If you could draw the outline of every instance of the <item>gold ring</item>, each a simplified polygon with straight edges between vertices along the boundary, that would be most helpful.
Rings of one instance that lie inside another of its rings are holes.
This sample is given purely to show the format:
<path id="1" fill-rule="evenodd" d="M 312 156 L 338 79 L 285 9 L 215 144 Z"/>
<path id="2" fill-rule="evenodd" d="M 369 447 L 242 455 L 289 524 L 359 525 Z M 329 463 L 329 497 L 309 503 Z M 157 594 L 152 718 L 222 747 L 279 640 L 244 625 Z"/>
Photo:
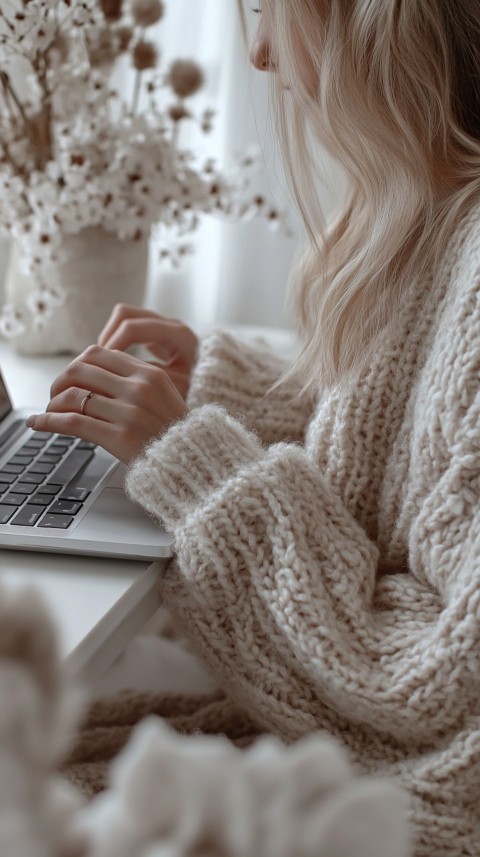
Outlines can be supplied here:
<path id="1" fill-rule="evenodd" d="M 89 391 L 85 396 L 82 401 L 80 407 L 80 413 L 81 415 L 85 415 L 85 409 L 88 402 L 92 397 L 93 395 L 92 391 Z"/>

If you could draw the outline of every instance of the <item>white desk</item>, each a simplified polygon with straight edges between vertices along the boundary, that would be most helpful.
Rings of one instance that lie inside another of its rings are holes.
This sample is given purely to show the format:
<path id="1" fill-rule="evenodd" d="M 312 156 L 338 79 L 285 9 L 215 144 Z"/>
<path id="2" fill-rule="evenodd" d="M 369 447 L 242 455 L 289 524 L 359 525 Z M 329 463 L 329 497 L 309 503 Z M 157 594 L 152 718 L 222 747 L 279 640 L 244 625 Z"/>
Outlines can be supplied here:
<path id="1" fill-rule="evenodd" d="M 4 550 L 0 550 L 0 580 L 13 587 L 34 584 L 40 589 L 51 608 L 59 628 L 62 651 L 76 669 L 88 682 L 97 679 L 113 662 L 128 642 L 148 621 L 160 606 L 160 598 L 155 589 L 156 580 L 162 569 L 161 562 L 151 565 L 147 562 L 99 559 L 95 558 Z M 50 385 L 69 358 L 35 358 L 18 356 L 5 342 L 0 342 L 0 367 L 16 406 L 42 408 L 48 402 Z"/>

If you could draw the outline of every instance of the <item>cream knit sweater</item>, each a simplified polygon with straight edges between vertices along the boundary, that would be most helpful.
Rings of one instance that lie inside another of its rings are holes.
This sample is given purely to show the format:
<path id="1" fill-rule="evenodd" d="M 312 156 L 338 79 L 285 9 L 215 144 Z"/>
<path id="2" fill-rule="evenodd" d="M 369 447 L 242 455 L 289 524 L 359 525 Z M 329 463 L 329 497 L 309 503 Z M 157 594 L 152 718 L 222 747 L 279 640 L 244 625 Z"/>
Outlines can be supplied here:
<path id="1" fill-rule="evenodd" d="M 267 393 L 285 366 L 264 347 L 241 344 L 223 332 L 204 340 L 190 391 L 188 417 L 150 445 L 129 471 L 126 484 L 131 497 L 175 532 L 177 557 L 161 584 L 161 592 L 236 705 L 261 729 L 291 741 L 319 729 L 339 738 L 360 770 L 392 775 L 409 788 L 416 839 L 415 857 L 480 855 L 480 213 L 477 209 L 462 223 L 434 277 L 416 283 L 397 318 L 395 328 L 360 379 L 347 390 L 324 390 L 312 406 L 298 404 L 293 387 Z"/>

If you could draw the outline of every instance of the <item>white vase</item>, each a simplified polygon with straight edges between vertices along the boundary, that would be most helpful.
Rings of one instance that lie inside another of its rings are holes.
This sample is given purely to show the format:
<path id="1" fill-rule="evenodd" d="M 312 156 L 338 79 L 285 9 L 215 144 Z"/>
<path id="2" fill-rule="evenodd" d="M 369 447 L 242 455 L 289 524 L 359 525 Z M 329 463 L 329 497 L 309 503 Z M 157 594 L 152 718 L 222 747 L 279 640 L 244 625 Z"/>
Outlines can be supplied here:
<path id="1" fill-rule="evenodd" d="M 100 227 L 91 227 L 75 235 L 66 236 L 62 248 L 62 260 L 57 263 L 48 263 L 44 268 L 45 280 L 65 298 L 61 304 L 54 305 L 40 326 L 36 322 L 34 315 L 26 306 L 28 299 L 38 288 L 33 278 L 22 270 L 20 250 L 17 246 L 12 247 L 5 283 L 5 297 L 8 304 L 22 308 L 22 317 L 26 324 L 26 330 L 11 341 L 18 352 L 26 354 L 77 354 L 96 341 L 115 304 L 122 303 L 141 305 L 144 300 L 148 265 L 148 239 L 124 241 Z"/>

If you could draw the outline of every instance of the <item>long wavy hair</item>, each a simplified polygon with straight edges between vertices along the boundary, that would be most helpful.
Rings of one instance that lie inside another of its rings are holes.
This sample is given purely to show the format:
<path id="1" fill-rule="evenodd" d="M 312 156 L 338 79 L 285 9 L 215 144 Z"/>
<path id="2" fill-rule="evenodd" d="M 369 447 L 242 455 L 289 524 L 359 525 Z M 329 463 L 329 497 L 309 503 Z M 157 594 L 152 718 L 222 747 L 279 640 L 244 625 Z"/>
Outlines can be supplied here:
<path id="1" fill-rule="evenodd" d="M 463 215 L 480 195 L 480 0 L 262 0 L 262 14 L 268 16 L 271 56 L 277 74 L 271 75 L 271 97 L 289 182 L 307 230 L 308 244 L 292 268 L 288 287 L 305 345 L 293 369 L 309 392 L 344 381 L 367 363 L 415 280 L 437 265 L 447 242 Z M 341 211 L 333 222 L 326 225 L 319 202 L 318 181 L 324 179 L 318 165 L 319 142 L 333 155 L 347 177 L 348 191 Z M 302 77 L 302 55 L 306 56 L 318 82 L 313 93 Z"/>

